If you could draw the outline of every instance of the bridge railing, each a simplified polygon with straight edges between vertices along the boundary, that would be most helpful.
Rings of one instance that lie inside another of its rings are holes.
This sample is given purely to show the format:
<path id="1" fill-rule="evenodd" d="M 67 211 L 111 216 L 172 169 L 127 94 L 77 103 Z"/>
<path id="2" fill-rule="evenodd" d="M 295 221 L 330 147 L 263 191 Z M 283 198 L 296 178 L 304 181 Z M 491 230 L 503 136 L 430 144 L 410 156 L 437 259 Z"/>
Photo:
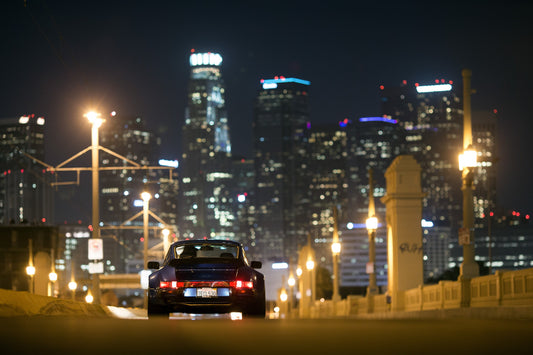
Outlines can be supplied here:
<path id="1" fill-rule="evenodd" d="M 533 268 L 521 270 L 511 271 L 497 271 L 494 275 L 490 275 L 474 278 L 468 283 L 457 281 L 442 281 L 434 285 L 422 285 L 416 288 L 408 290 L 395 296 L 403 299 L 403 312 L 461 308 L 464 296 L 469 295 L 469 307 L 533 306 Z M 312 308 L 311 317 L 315 318 L 334 317 L 344 317 L 371 314 L 384 314 L 391 311 L 390 306 L 390 300 L 386 295 L 382 294 L 365 297 L 357 295 L 349 295 L 346 299 L 336 302 L 330 301 L 316 302 Z M 469 287 L 465 291 L 464 287 Z"/>

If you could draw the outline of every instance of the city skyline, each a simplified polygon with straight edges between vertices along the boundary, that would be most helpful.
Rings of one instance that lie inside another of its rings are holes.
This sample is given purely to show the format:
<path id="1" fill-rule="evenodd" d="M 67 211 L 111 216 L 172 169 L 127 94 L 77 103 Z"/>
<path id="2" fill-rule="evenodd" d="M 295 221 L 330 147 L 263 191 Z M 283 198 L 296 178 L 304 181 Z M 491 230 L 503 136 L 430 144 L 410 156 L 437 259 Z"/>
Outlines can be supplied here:
<path id="1" fill-rule="evenodd" d="M 302 9 L 293 3 L 280 9 L 274 5 L 238 10 L 213 4 L 197 5 L 168 5 L 145 12 L 139 1 L 126 5 L 96 3 L 81 9 L 81 4 L 34 2 L 9 4 L 10 18 L 3 21 L 4 33 L 10 34 L 1 40 L 8 55 L 2 58 L 2 93 L 0 118 L 32 113 L 47 118 L 46 136 L 47 163 L 57 164 L 89 145 L 89 126 L 81 115 L 93 104 L 104 114 L 113 110 L 126 114 L 141 116 L 162 138 L 163 159 L 180 159 L 180 130 L 184 119 L 189 56 L 191 48 L 220 52 L 223 58 L 222 70 L 227 86 L 227 110 L 233 154 L 250 156 L 252 142 L 240 137 L 249 137 L 251 130 L 253 99 L 260 88 L 260 80 L 280 75 L 311 81 L 311 122 L 325 123 L 379 114 L 379 85 L 396 86 L 402 81 L 427 83 L 443 77 L 461 86 L 461 69 L 468 67 L 473 71 L 472 86 L 478 92 L 472 97 L 473 109 L 498 110 L 500 115 L 498 126 L 499 154 L 498 195 L 504 208 L 532 211 L 526 196 L 533 195 L 528 179 L 532 165 L 527 153 L 533 151 L 527 132 L 530 125 L 527 107 L 528 83 L 533 77 L 531 69 L 531 27 L 524 19 L 529 5 L 511 4 L 504 10 L 490 4 L 483 8 L 432 8 L 426 10 L 431 16 L 416 8 L 383 8 L 357 7 L 355 12 L 343 13 L 343 2 L 337 10 L 320 9 L 311 4 Z M 172 21 L 172 14 L 179 14 L 179 21 Z M 72 138 L 63 142 L 58 136 Z"/>

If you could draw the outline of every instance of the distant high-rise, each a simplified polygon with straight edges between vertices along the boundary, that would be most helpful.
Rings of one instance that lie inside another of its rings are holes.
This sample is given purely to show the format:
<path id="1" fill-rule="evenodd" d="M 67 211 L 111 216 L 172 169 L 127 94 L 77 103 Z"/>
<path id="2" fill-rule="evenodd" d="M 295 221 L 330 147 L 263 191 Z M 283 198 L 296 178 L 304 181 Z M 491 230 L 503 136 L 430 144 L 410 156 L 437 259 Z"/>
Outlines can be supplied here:
<path id="1" fill-rule="evenodd" d="M 496 154 L 497 140 L 496 127 L 497 129 L 497 110 L 491 111 L 475 111 L 472 115 L 472 125 L 473 143 L 474 147 L 478 153 L 478 161 L 477 168 L 474 174 L 474 183 L 475 189 L 473 193 L 474 197 L 474 212 L 476 220 L 476 227 L 486 226 L 483 220 L 490 212 L 494 212 L 494 209 L 497 204 L 495 189 L 496 189 L 496 166 L 498 159 Z"/>
<path id="2" fill-rule="evenodd" d="M 458 167 L 458 156 L 463 148 L 463 117 L 461 91 L 456 89 L 453 82 L 439 79 L 429 85 L 409 84 L 404 80 L 400 86 L 390 87 L 380 86 L 382 114 L 398 121 L 405 131 L 404 154 L 412 154 L 422 168 L 421 175 L 422 189 L 425 194 L 422 212 L 424 223 L 424 273 L 425 278 L 437 276 L 447 268 L 446 259 L 449 254 L 446 245 L 455 242 L 462 219 L 462 205 L 461 176 Z"/>
<path id="3" fill-rule="evenodd" d="M 423 209 L 423 217 L 439 225 L 454 226 L 462 220 L 462 206 L 461 179 L 458 167 L 458 155 L 463 150 L 462 141 L 463 118 L 462 111 L 462 101 L 453 83 L 442 80 L 437 80 L 433 85 L 408 85 L 405 80 L 400 87 L 389 88 L 382 86 L 380 91 L 383 114 L 396 120 L 405 130 L 405 153 L 413 155 L 422 168 L 422 187 L 425 194 Z"/>
<path id="4" fill-rule="evenodd" d="M 348 197 L 348 159 L 347 148 L 348 140 L 346 123 L 342 121 L 334 124 L 313 124 L 309 131 L 308 154 L 308 166 L 309 194 L 308 223 L 318 263 L 332 270 L 331 245 L 333 237 L 334 223 L 333 211 L 335 206 L 342 213 L 346 212 Z"/>
<path id="5" fill-rule="evenodd" d="M 305 244 L 309 230 L 308 210 L 309 198 L 308 188 L 309 184 L 307 148 L 309 113 L 309 81 L 293 78 L 276 77 L 276 78 L 261 81 L 262 86 L 256 99 L 253 126 L 255 173 L 255 193 L 256 239 L 263 259 L 295 259 L 298 247 Z"/>
<path id="6" fill-rule="evenodd" d="M 225 88 L 221 73 L 222 56 L 217 53 L 197 53 L 193 50 L 190 56 L 190 65 L 191 69 L 187 97 L 187 105 L 185 115 L 185 122 L 182 128 L 183 135 L 182 140 L 183 153 L 180 168 L 180 196 L 178 205 L 180 222 L 180 236 L 186 238 L 212 238 L 235 239 L 233 207 L 233 197 L 231 191 L 232 176 L 231 172 L 231 147 L 228 124 L 225 106 Z"/>
<path id="7" fill-rule="evenodd" d="M 24 154 L 25 153 L 41 161 L 45 161 L 44 129 L 45 119 L 32 114 L 14 118 L 0 119 L 0 224 L 17 224 L 21 223 L 42 224 L 54 223 L 54 201 L 53 192 L 50 185 L 53 175 L 45 170 L 41 165 Z"/>

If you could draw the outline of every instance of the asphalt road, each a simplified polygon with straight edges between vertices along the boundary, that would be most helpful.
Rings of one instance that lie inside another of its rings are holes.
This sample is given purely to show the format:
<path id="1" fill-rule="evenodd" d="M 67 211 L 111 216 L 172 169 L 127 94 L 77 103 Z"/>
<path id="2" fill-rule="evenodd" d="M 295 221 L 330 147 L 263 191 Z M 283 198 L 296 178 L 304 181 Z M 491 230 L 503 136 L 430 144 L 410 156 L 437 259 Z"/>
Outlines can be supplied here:
<path id="1" fill-rule="evenodd" d="M 295 354 L 299 355 L 320 354 L 531 354 L 533 347 L 533 320 L 357 320 L 351 319 L 329 320 L 250 320 L 232 321 L 228 319 L 179 320 L 173 319 L 136 319 L 35 317 L 31 318 L 0 318 L 0 353 L 5 355 L 16 354 L 177 354 Z"/>

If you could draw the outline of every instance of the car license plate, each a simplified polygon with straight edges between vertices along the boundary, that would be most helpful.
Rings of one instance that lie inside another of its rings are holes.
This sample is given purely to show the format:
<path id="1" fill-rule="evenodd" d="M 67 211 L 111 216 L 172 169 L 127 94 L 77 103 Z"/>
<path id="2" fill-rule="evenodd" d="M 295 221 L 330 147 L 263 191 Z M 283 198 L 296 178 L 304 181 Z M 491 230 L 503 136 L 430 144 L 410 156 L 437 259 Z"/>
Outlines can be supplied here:
<path id="1" fill-rule="evenodd" d="M 217 297 L 217 289 L 215 288 L 198 288 L 197 291 L 197 297 L 208 298 L 213 297 Z"/>

